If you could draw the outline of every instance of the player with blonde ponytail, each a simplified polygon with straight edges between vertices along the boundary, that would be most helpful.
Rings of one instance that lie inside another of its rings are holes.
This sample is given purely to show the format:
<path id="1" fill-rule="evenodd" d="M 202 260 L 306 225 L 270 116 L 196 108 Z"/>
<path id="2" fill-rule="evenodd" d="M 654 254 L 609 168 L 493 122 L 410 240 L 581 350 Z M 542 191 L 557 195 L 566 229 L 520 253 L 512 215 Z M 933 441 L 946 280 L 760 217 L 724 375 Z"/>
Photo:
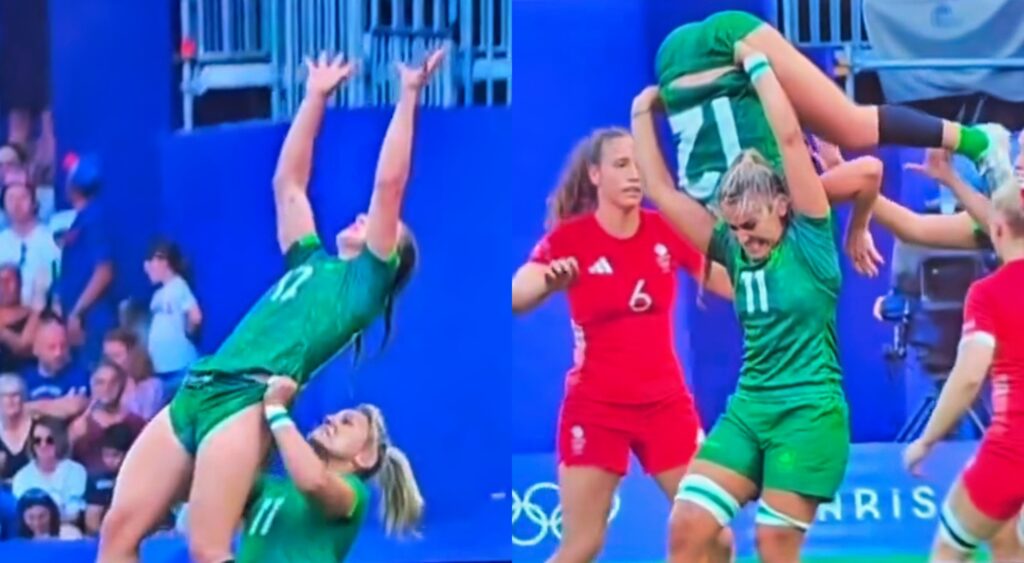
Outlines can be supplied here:
<path id="1" fill-rule="evenodd" d="M 381 411 L 374 405 L 364 404 L 329 415 L 307 437 L 303 437 L 290 417 L 287 408 L 298 388 L 294 379 L 276 376 L 269 379 L 264 399 L 264 413 L 288 476 L 263 475 L 250 497 L 244 519 L 242 541 L 236 561 L 273 561 L 336 562 L 345 558 L 354 542 L 369 510 L 369 483 L 375 480 L 381 490 L 379 512 L 386 532 L 392 536 L 414 535 L 424 510 L 424 502 L 408 459 L 392 442 Z"/>

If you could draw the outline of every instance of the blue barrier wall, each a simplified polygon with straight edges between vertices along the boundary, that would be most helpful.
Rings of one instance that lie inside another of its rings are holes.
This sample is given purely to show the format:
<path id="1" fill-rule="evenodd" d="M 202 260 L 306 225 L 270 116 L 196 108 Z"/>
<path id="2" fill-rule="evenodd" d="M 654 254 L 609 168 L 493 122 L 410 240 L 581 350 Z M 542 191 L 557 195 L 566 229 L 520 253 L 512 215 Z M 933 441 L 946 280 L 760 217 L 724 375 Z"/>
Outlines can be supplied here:
<path id="1" fill-rule="evenodd" d="M 894 444 L 861 444 L 853 447 L 846 479 L 835 500 L 820 507 L 803 551 L 805 557 L 838 557 L 850 561 L 866 561 L 895 556 L 924 556 L 928 551 L 938 523 L 938 510 L 950 485 L 977 445 L 971 442 L 941 444 L 924 464 L 922 478 L 913 478 L 901 468 L 901 447 Z M 548 454 L 516 456 L 513 461 L 512 482 L 512 526 L 513 558 L 517 561 L 542 561 L 554 551 L 561 533 L 561 517 L 553 458 Z M 615 498 L 605 545 L 600 559 L 612 561 L 664 561 L 669 504 L 661 490 L 637 468 L 623 480 Z M 738 557 L 754 556 L 754 504 L 749 504 L 732 523 Z"/>
<path id="2" fill-rule="evenodd" d="M 148 285 L 142 270 L 142 261 L 156 231 L 160 185 L 158 143 L 171 129 L 173 50 L 169 4 L 165 2 L 141 2 L 126 0 L 50 0 L 49 11 L 51 20 L 53 111 L 60 158 L 67 151 L 99 153 L 104 160 L 104 191 L 100 197 L 110 216 L 119 218 L 112 228 L 115 240 L 114 251 L 117 264 L 117 291 L 122 295 L 147 293 Z"/>

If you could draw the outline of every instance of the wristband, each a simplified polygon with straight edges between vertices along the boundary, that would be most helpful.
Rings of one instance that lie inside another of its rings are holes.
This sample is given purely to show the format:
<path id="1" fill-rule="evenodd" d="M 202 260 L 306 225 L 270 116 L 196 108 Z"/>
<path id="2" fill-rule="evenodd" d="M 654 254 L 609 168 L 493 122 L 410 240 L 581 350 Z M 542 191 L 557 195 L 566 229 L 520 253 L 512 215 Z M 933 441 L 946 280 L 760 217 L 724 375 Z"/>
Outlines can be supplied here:
<path id="1" fill-rule="evenodd" d="M 283 426 L 290 425 L 294 425 L 294 423 L 288 414 L 287 410 L 283 407 L 279 405 L 270 405 L 265 407 L 264 411 L 266 419 L 270 428 L 272 431 Z"/>
<path id="2" fill-rule="evenodd" d="M 768 59 L 762 54 L 758 53 L 747 57 L 743 62 L 744 69 L 751 81 L 754 82 L 762 75 L 771 69 Z"/>

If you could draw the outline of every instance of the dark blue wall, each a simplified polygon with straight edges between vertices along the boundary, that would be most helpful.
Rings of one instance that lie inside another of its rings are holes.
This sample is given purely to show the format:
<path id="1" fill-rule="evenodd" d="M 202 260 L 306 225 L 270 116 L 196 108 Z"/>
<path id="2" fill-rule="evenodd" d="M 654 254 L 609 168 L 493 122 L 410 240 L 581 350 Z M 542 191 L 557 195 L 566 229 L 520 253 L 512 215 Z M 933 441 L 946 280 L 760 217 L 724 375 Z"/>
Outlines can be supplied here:
<path id="1" fill-rule="evenodd" d="M 101 196 L 103 204 L 117 221 L 112 227 L 118 264 L 117 289 L 122 295 L 146 293 L 147 285 L 141 266 L 147 247 L 156 233 L 160 184 L 158 143 L 171 130 L 172 50 L 170 11 L 166 3 L 126 0 L 48 0 L 51 23 L 53 110 L 60 158 L 67 151 L 99 153 L 104 163 L 104 190 Z"/>

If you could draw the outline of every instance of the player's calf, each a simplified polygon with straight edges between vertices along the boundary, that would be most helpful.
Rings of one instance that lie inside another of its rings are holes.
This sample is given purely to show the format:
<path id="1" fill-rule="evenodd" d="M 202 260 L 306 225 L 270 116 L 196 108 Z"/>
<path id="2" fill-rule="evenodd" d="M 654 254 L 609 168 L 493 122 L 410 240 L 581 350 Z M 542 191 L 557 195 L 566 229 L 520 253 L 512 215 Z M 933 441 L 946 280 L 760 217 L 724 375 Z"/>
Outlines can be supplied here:
<path id="1" fill-rule="evenodd" d="M 727 491 L 710 478 L 702 475 L 691 474 L 684 477 L 680 483 L 679 488 L 669 521 L 669 560 L 674 562 L 693 561 L 701 561 L 710 555 L 720 552 L 719 539 L 722 529 L 730 523 L 740 508 L 739 502 Z"/>

